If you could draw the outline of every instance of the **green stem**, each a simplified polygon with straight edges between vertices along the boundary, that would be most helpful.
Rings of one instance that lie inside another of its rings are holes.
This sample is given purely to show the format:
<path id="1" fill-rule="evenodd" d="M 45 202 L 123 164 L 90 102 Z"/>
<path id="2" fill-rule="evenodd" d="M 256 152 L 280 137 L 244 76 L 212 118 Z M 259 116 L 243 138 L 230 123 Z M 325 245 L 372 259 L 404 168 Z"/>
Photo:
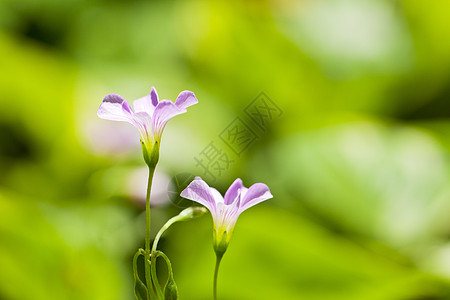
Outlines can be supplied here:
<path id="1" fill-rule="evenodd" d="M 176 216 L 169 219 L 159 231 L 156 236 L 154 240 L 151 252 L 146 251 L 150 254 L 150 260 L 147 260 L 147 264 L 150 266 L 150 276 L 147 276 L 146 272 L 146 276 L 151 278 L 153 285 L 154 289 L 153 290 L 159 298 L 163 299 L 163 292 L 160 285 L 157 277 L 156 266 L 157 256 L 163 256 L 170 269 L 170 275 L 169 279 L 173 279 L 172 271 L 170 262 L 168 258 L 165 254 L 160 251 L 157 251 L 157 246 L 160 239 L 163 233 L 172 225 L 177 222 L 181 221 L 185 221 L 193 219 L 202 215 L 206 212 L 206 209 L 201 207 L 191 207 L 186 209 L 181 212 Z"/>
<path id="2" fill-rule="evenodd" d="M 152 247 L 152 253 L 156 252 L 157 248 L 157 243 L 158 245 L 159 240 L 162 235 L 172 224 L 177 222 L 179 218 L 177 217 L 179 216 L 175 216 L 168 220 L 161 229 L 160 229 L 155 238 Z"/>
<path id="3" fill-rule="evenodd" d="M 206 209 L 203 207 L 191 207 L 184 210 L 177 215 L 168 220 L 161 228 L 157 234 L 154 240 L 152 248 L 152 253 L 156 252 L 157 250 L 157 246 L 161 236 L 167 229 L 175 223 L 177 222 L 191 220 L 195 218 L 199 217 L 206 213 Z"/>
<path id="4" fill-rule="evenodd" d="M 152 182 L 153 177 L 155 169 L 156 168 L 150 168 L 149 166 L 149 172 L 147 189 L 146 200 L 146 227 L 145 246 L 145 250 L 149 252 L 150 250 L 150 243 L 151 239 L 150 232 L 151 223 L 150 204 L 150 198 Z"/>
<path id="5" fill-rule="evenodd" d="M 146 277 L 148 277 L 147 285 L 150 281 L 153 282 L 154 289 L 156 294 L 159 299 L 163 299 L 163 295 L 162 290 L 157 277 L 156 270 L 156 254 L 153 249 L 150 252 L 150 206 L 149 201 L 151 185 L 151 178 L 153 177 L 154 169 L 149 168 L 149 183 L 147 192 L 146 211 L 147 228 L 146 235 L 146 252 L 150 254 L 150 265 L 147 261 L 146 268 Z M 157 244 L 157 241 L 161 235 L 160 231 L 155 239 L 155 242 L 153 248 L 155 248 L 155 244 Z"/>
<path id="6" fill-rule="evenodd" d="M 161 251 L 156 251 L 157 257 L 162 256 L 163 258 L 166 262 L 168 269 L 169 274 L 169 278 L 173 277 L 173 272 L 171 263 L 169 259 L 166 254 Z"/>
<path id="7" fill-rule="evenodd" d="M 214 274 L 213 291 L 213 299 L 216 300 L 217 300 L 217 284 L 218 272 L 221 260 L 223 256 L 221 255 L 216 255 L 216 261 Z"/>
<path id="8" fill-rule="evenodd" d="M 139 250 L 138 249 L 133 258 L 133 272 L 134 280 L 137 280 L 139 277 L 137 273 L 137 260 L 140 254 Z"/>
<path id="9" fill-rule="evenodd" d="M 133 261 L 133 266 L 134 286 L 134 291 L 136 299 L 145 299 L 149 300 L 149 293 L 147 288 L 144 284 L 140 279 L 137 270 L 137 261 L 139 256 L 143 254 L 143 249 L 139 249 L 134 256 Z"/>
<path id="10" fill-rule="evenodd" d="M 164 299 L 163 297 L 163 293 L 157 277 L 156 270 L 156 259 L 157 257 L 156 252 L 152 252 L 151 257 L 151 278 L 153 282 L 155 289 L 155 291 L 159 299 Z"/>
<path id="11" fill-rule="evenodd" d="M 153 287 L 151 277 L 151 271 L 149 263 L 147 261 L 150 257 L 150 242 L 151 238 L 150 233 L 151 225 L 150 202 L 151 189 L 153 176 L 154 174 L 155 168 L 149 167 L 149 172 L 147 189 L 146 200 L 146 225 L 145 248 L 146 255 L 145 260 L 145 273 L 146 281 L 149 297 L 150 299 L 150 290 L 153 290 Z"/>
<path id="12" fill-rule="evenodd" d="M 161 229 L 160 229 L 155 238 L 152 246 L 151 257 L 151 275 L 154 286 L 155 286 L 156 294 L 162 298 L 163 296 L 163 292 L 158 280 L 157 276 L 156 267 L 156 261 L 158 256 L 163 256 L 167 263 L 170 271 L 170 279 L 173 275 L 172 274 L 171 264 L 167 256 L 162 252 L 157 250 L 157 246 L 160 239 L 163 233 L 172 225 L 177 222 L 186 218 L 186 215 L 184 215 L 181 212 L 180 214 L 168 220 Z M 195 216 L 193 215 L 188 218 L 192 218 Z"/>
<path id="13" fill-rule="evenodd" d="M 168 271 L 168 275 L 167 280 L 165 284 L 163 292 L 164 294 L 164 299 L 178 299 L 178 290 L 177 286 L 173 277 L 173 272 L 171 263 L 168 257 L 161 251 L 156 251 L 155 253 L 157 258 L 158 257 L 162 256 L 164 259 L 166 263 Z"/>

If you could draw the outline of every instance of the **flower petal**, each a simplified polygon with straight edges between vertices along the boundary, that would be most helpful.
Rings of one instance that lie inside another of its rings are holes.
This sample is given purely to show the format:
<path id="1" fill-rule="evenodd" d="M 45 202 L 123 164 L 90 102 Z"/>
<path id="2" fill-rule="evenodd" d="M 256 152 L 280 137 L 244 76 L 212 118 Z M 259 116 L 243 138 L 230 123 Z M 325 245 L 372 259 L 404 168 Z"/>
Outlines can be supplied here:
<path id="1" fill-rule="evenodd" d="M 151 95 L 149 93 L 148 95 L 133 101 L 133 106 L 136 113 L 141 112 L 143 112 L 149 114 L 150 116 L 153 115 L 154 109 L 155 111 L 155 106 L 152 105 Z"/>
<path id="2" fill-rule="evenodd" d="M 159 101 L 158 99 L 158 95 L 155 88 L 153 86 L 150 93 L 150 94 L 147 95 L 134 101 L 133 102 L 133 106 L 135 111 L 138 112 L 145 112 L 151 116 L 152 116 L 155 109 Z"/>
<path id="3" fill-rule="evenodd" d="M 154 111 L 153 116 L 153 127 L 155 138 L 160 138 L 167 122 L 172 118 L 177 115 L 187 112 L 186 109 L 177 107 L 174 103 L 169 100 L 164 100 L 159 102 Z"/>
<path id="4" fill-rule="evenodd" d="M 194 201 L 203 205 L 209 209 L 214 218 L 216 216 L 216 202 L 215 197 L 217 197 L 212 190 L 205 181 L 203 181 L 200 177 L 196 177 L 181 193 L 180 195 L 185 198 Z"/>
<path id="5" fill-rule="evenodd" d="M 228 205 L 232 204 L 240 194 L 241 192 L 239 191 L 243 188 L 243 184 L 241 179 L 239 178 L 233 182 L 225 194 L 224 199 L 225 204 Z"/>
<path id="6" fill-rule="evenodd" d="M 181 108 L 186 108 L 197 103 L 198 103 L 198 101 L 194 93 L 190 91 L 182 91 L 178 96 L 176 100 L 175 105 L 176 105 Z"/>
<path id="7" fill-rule="evenodd" d="M 150 94 L 138 99 L 133 102 L 133 106 L 136 112 L 145 112 L 152 116 L 156 106 L 159 104 L 158 95 L 155 88 L 153 86 L 150 93 Z"/>
<path id="8" fill-rule="evenodd" d="M 142 138 L 146 141 L 150 139 L 151 139 L 151 143 L 153 138 L 152 127 L 152 120 L 149 114 L 145 112 L 137 112 L 133 114 L 133 123 L 138 130 Z"/>
<path id="9" fill-rule="evenodd" d="M 105 96 L 97 112 L 97 114 L 100 118 L 109 120 L 118 121 L 123 121 L 127 122 L 132 123 L 132 115 L 133 111 L 127 101 L 117 94 L 109 94 Z"/>
<path id="10" fill-rule="evenodd" d="M 151 102 L 154 107 L 156 107 L 158 105 L 159 101 L 158 95 L 156 89 L 153 87 L 152 87 L 150 95 L 151 99 Z"/>
<path id="11" fill-rule="evenodd" d="M 222 202 L 223 204 L 224 200 L 224 199 L 220 192 L 217 189 L 210 187 L 211 194 L 212 194 L 216 204 Z"/>
<path id="12" fill-rule="evenodd" d="M 240 212 L 241 212 L 261 202 L 271 198 L 273 197 L 269 189 L 265 184 L 261 183 L 257 183 L 253 185 L 246 191 L 246 192 L 242 199 L 240 206 Z"/>

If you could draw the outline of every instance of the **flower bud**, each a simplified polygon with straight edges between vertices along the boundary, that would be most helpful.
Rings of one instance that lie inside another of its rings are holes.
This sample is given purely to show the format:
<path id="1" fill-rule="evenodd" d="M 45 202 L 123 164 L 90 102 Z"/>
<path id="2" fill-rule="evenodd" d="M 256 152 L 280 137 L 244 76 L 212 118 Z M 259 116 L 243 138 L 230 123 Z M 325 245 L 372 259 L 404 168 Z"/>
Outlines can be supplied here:
<path id="1" fill-rule="evenodd" d="M 147 298 L 147 294 L 148 292 L 146 287 L 142 282 L 140 279 L 136 279 L 134 285 L 134 291 L 135 295 L 138 300 L 146 300 Z"/>
<path id="2" fill-rule="evenodd" d="M 196 218 L 201 216 L 207 212 L 207 210 L 205 207 L 193 206 L 195 207 L 191 207 L 187 208 L 180 212 L 178 216 L 177 217 L 177 221 L 185 221 Z"/>
<path id="3" fill-rule="evenodd" d="M 178 298 L 178 291 L 177 286 L 173 278 L 169 278 L 164 289 L 164 300 L 177 300 Z"/>

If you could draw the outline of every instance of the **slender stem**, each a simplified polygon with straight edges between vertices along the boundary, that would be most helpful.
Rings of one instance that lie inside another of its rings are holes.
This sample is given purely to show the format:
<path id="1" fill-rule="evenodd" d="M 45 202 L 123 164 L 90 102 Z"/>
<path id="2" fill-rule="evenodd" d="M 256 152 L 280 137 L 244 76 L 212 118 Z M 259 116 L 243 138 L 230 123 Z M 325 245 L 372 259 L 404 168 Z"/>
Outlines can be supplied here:
<path id="1" fill-rule="evenodd" d="M 154 253 L 157 249 L 157 245 L 162 234 L 174 223 L 178 221 L 178 216 L 175 216 L 167 221 L 161 229 L 160 229 L 155 238 L 152 247 L 152 253 Z"/>
<path id="2" fill-rule="evenodd" d="M 151 238 L 150 233 L 151 222 L 150 205 L 150 198 L 152 182 L 153 177 L 155 169 L 156 168 L 150 168 L 149 166 L 149 172 L 147 189 L 146 200 L 146 227 L 145 246 L 145 250 L 149 252 L 150 250 L 150 242 Z"/>
<path id="3" fill-rule="evenodd" d="M 158 280 L 156 270 L 156 260 L 158 256 L 163 256 L 163 257 L 168 265 L 170 277 L 174 276 L 172 274 L 171 264 L 166 255 L 162 252 L 157 250 L 157 246 L 160 238 L 165 231 L 173 224 L 180 220 L 180 216 L 178 215 L 168 220 L 164 225 L 159 231 L 156 236 L 153 242 L 151 254 L 151 275 L 153 283 L 155 287 L 155 291 L 158 296 L 163 297 L 163 292 Z"/>
<path id="4" fill-rule="evenodd" d="M 151 237 L 150 235 L 151 223 L 150 204 L 150 200 L 152 181 L 155 169 L 156 168 L 153 168 L 149 167 L 149 172 L 147 189 L 146 200 L 146 225 L 145 248 L 146 255 L 145 268 L 145 272 L 146 282 L 149 296 L 150 298 L 150 290 L 153 290 L 153 287 L 151 277 L 151 272 L 150 265 L 147 261 L 150 257 L 150 241 Z"/>
<path id="5" fill-rule="evenodd" d="M 163 256 L 166 261 L 166 262 L 170 268 L 170 274 L 172 274 L 171 266 L 170 262 L 165 254 L 160 251 L 157 251 L 157 246 L 160 238 L 165 231 L 173 224 L 180 220 L 180 216 L 178 215 L 168 220 L 164 225 L 159 231 L 156 236 L 153 242 L 151 254 L 151 276 L 155 289 L 156 294 L 162 299 L 163 297 L 163 292 L 158 280 L 157 276 L 156 267 L 156 261 L 158 256 Z"/>
<path id="6" fill-rule="evenodd" d="M 163 299 L 163 294 L 162 289 L 160 285 L 157 277 L 156 268 L 156 258 L 157 260 L 156 252 L 152 252 L 151 257 L 151 278 L 153 282 L 157 296 L 161 299 Z"/>
<path id="7" fill-rule="evenodd" d="M 134 292 L 136 299 L 149 299 L 148 297 L 149 295 L 148 290 L 145 285 L 141 281 L 137 272 L 137 262 L 139 255 L 141 255 L 140 248 L 135 254 L 133 260 L 133 266 L 134 286 Z M 144 294 L 145 296 L 142 295 Z"/>
<path id="8" fill-rule="evenodd" d="M 136 281 L 138 279 L 137 268 L 137 260 L 140 254 L 139 249 L 135 254 L 133 258 L 133 272 L 134 280 Z"/>
<path id="9" fill-rule="evenodd" d="M 156 251 L 157 257 L 162 256 L 163 258 L 166 262 L 168 269 L 169 273 L 169 277 L 173 277 L 173 275 L 172 266 L 170 261 L 166 254 L 161 251 Z"/>
<path id="10" fill-rule="evenodd" d="M 161 251 L 154 251 L 153 253 L 152 251 L 152 270 L 151 268 L 152 274 L 152 279 L 154 283 L 156 291 L 158 295 L 161 299 L 165 299 L 164 298 L 163 292 L 159 284 L 156 274 L 156 268 L 153 267 L 156 263 L 156 259 L 161 255 L 164 259 L 167 265 L 168 269 L 168 280 L 172 279 L 173 281 L 173 275 L 172 266 L 170 261 L 168 257 Z"/>
<path id="11" fill-rule="evenodd" d="M 149 168 L 149 180 L 147 192 L 146 205 L 146 226 L 147 224 L 146 231 L 146 246 L 145 244 L 146 251 L 149 255 L 149 259 L 150 263 L 146 262 L 146 270 L 147 284 L 153 284 L 155 293 L 159 299 L 163 299 L 163 295 L 162 290 L 157 277 L 156 270 L 156 256 L 153 249 L 151 252 L 150 245 L 150 200 L 149 202 L 150 196 L 152 179 L 154 172 L 154 168 Z M 159 239 L 160 235 L 156 237 Z M 156 242 L 157 244 L 157 239 Z"/>
<path id="12" fill-rule="evenodd" d="M 216 261 L 214 275 L 213 292 L 213 299 L 216 300 L 217 300 L 217 284 L 218 272 L 221 260 L 223 256 L 221 255 L 216 255 Z"/>

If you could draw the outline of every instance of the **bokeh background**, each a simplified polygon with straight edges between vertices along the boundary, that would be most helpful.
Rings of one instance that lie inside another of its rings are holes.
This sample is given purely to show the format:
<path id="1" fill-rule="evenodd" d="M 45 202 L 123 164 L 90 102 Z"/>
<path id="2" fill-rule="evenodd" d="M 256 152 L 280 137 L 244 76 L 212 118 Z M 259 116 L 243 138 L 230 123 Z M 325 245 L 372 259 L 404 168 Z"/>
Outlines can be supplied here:
<path id="1" fill-rule="evenodd" d="M 242 214 L 219 272 L 219 299 L 390 299 L 411 300 L 450 299 L 450 3 L 446 0 L 403 0 L 205 1 L 1 0 L 0 11 L 0 299 L 133 299 L 131 260 L 136 249 L 143 246 L 145 219 L 143 215 L 146 174 L 137 131 L 129 124 L 99 120 L 95 113 L 105 94 L 117 92 L 130 101 L 146 95 L 154 85 L 161 98 L 174 100 L 181 90 L 194 90 L 200 102 L 186 113 L 170 121 L 165 129 L 152 200 L 153 230 L 188 204 L 176 195 L 191 174 L 202 176 L 223 193 L 236 177 L 242 177 L 246 186 L 262 181 L 270 187 L 274 198 Z M 161 240 L 161 249 L 171 257 L 181 299 L 211 299 L 214 262 L 211 219 L 208 214 L 199 219 L 174 225 Z M 244 121 L 257 137 L 238 156 L 220 136 L 237 117 Z M 249 117 L 245 109 L 262 91 L 282 111 L 259 128 Z M 233 162 L 209 179 L 196 160 L 211 142 Z"/>

